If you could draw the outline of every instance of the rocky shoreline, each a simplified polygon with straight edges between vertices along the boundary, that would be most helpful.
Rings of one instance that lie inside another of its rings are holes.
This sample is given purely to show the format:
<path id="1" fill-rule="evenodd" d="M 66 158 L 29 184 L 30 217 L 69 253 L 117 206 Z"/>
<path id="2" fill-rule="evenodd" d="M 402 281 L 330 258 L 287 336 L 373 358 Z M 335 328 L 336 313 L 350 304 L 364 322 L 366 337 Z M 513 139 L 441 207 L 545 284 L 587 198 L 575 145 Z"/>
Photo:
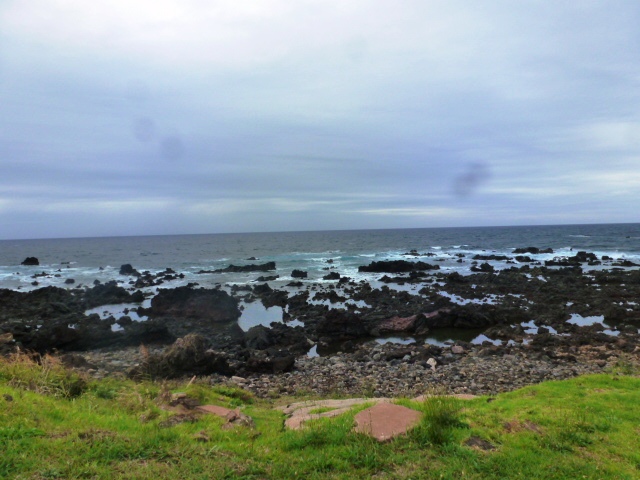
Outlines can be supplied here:
<path id="1" fill-rule="evenodd" d="M 332 270 L 323 283 L 295 281 L 283 288 L 273 288 L 268 282 L 278 276 L 262 277 L 258 283 L 205 289 L 193 284 L 171 288 L 170 282 L 181 276 L 170 268 L 155 275 L 124 264 L 120 274 L 131 276 L 131 281 L 70 288 L 47 287 L 27 292 L 0 289 L 0 354 L 18 349 L 57 353 L 65 363 L 97 377 L 121 373 L 134 378 L 207 376 L 213 382 L 233 382 L 262 396 L 301 394 L 336 395 L 413 396 L 436 387 L 455 393 L 491 394 L 542 381 L 610 370 L 619 364 L 639 364 L 640 274 L 639 266 L 585 252 L 541 264 L 530 257 L 544 250 L 531 247 L 513 252 L 528 255 L 474 258 L 475 274 L 442 273 L 437 266 L 415 259 L 427 256 L 413 251 L 405 255 L 412 260 L 373 263 L 361 269 L 383 285 L 374 289 L 369 282 L 355 282 Z M 283 321 L 252 327 L 245 332 L 237 325 L 242 306 L 254 302 L 283 308 Z M 475 344 L 456 339 L 436 345 L 424 342 L 427 337 L 444 329 L 481 332 L 486 340 Z M 137 303 L 131 315 L 104 318 L 84 312 L 100 305 Z M 375 340 L 393 336 L 403 337 L 402 343 L 380 343 Z M 512 266 L 496 271 L 488 261 L 506 262 Z M 273 271 L 275 264 L 254 265 L 256 272 Z M 325 356 L 307 356 L 311 348 Z M 305 280 L 304 272 L 296 272 L 295 278 Z M 149 290 L 166 282 L 168 288 Z M 231 266 L 248 271 L 252 266 Z M 145 321 L 132 320 L 133 312 Z M 150 305 L 144 309 L 141 304 L 146 298 Z"/>

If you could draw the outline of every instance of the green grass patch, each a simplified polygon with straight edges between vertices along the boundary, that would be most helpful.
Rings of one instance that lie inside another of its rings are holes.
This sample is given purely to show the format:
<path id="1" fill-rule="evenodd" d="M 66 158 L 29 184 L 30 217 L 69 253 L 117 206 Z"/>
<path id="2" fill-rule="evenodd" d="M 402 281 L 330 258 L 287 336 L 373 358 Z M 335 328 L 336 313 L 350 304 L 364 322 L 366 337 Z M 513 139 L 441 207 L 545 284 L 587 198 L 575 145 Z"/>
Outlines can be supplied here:
<path id="1" fill-rule="evenodd" d="M 587 478 L 640 479 L 640 379 L 620 373 L 586 376 L 559 382 L 548 382 L 509 393 L 467 401 L 446 397 L 431 397 L 422 402 L 404 399 L 397 402 L 423 412 L 422 423 L 407 435 L 382 444 L 352 430 L 354 414 L 367 406 L 360 406 L 336 418 L 315 420 L 300 431 L 284 431 L 282 414 L 273 408 L 273 401 L 261 400 L 234 386 L 213 386 L 197 382 L 138 383 L 113 378 L 92 382 L 64 369 L 53 360 L 10 358 L 0 362 L 0 478 L 24 479 L 41 478 L 151 479 L 178 477 L 182 479 L 291 479 L 448 478 L 501 479 L 508 478 L 547 479 Z M 210 415 L 175 420 L 178 414 L 162 408 L 175 392 L 182 392 L 200 401 L 239 409 L 254 419 L 255 427 L 223 428 L 223 420 Z M 83 385 L 76 391 L 70 385 Z"/>

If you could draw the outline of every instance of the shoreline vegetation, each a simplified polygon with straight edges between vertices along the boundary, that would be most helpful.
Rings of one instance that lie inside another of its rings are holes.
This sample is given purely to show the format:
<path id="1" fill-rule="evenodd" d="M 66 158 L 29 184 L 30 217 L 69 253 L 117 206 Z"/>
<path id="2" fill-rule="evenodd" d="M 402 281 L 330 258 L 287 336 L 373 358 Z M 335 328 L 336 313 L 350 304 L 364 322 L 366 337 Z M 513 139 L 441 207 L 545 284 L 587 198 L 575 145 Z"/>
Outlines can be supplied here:
<path id="1" fill-rule="evenodd" d="M 481 396 L 461 403 L 450 397 L 431 397 L 418 402 L 402 397 L 394 402 L 424 414 L 420 423 L 407 433 L 383 444 L 353 430 L 354 416 L 367 405 L 360 406 L 334 418 L 313 421 L 299 431 L 283 430 L 284 414 L 277 407 L 309 397 L 304 396 L 261 399 L 230 382 L 213 386 L 204 378 L 164 381 L 135 381 L 113 377 L 97 380 L 63 366 L 56 357 L 15 354 L 0 359 L 0 477 L 5 478 L 226 478 L 230 479 L 357 478 L 474 478 L 478 479 L 521 478 L 535 479 L 596 478 L 637 479 L 640 466 L 637 405 L 640 398 L 640 380 L 637 366 L 622 363 L 603 374 L 582 376 L 562 381 L 548 381 L 507 393 Z M 224 419 L 183 409 L 188 404 L 210 404 L 242 411 L 252 422 L 226 428 Z"/>

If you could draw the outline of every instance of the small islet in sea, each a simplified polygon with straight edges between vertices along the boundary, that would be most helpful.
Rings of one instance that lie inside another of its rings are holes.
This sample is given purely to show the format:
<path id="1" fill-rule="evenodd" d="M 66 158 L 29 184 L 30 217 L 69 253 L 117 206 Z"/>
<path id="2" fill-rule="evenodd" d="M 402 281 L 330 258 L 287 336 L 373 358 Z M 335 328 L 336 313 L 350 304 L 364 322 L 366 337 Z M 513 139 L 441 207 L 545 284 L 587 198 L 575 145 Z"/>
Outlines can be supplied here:
<path id="1" fill-rule="evenodd" d="M 543 381 L 605 371 L 640 361 L 640 224 L 576 225 L 221 234 L 0 241 L 0 354 L 19 349 L 57 354 L 63 362 L 99 378 L 109 375 L 168 377 L 205 377 L 213 383 L 232 382 L 261 395 L 331 394 L 389 396 L 415 395 L 433 389 L 455 393 L 492 394 Z"/>

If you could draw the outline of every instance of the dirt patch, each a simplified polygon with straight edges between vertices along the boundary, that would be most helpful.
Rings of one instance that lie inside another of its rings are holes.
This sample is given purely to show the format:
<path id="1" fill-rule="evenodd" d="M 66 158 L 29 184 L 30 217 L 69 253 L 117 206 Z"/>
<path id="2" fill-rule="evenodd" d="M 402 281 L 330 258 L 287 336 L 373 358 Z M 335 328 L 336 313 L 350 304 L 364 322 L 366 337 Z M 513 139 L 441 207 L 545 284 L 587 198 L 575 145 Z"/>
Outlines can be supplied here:
<path id="1" fill-rule="evenodd" d="M 486 440 L 476 436 L 472 436 L 464 442 L 464 445 L 472 448 L 484 451 L 491 451 L 496 450 L 496 446 L 490 442 Z"/>

